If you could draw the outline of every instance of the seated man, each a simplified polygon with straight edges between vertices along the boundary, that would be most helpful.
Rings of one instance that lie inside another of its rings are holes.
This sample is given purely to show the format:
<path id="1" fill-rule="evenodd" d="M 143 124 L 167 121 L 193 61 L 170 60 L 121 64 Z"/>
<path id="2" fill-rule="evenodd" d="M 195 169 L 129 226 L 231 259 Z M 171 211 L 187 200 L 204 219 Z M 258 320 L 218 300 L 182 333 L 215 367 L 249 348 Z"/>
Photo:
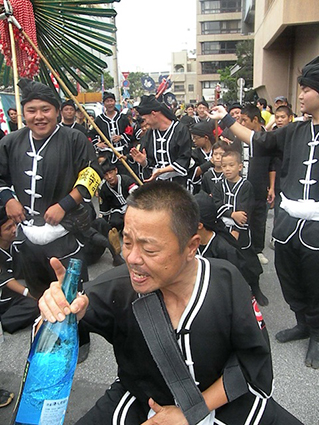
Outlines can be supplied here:
<path id="1" fill-rule="evenodd" d="M 0 212 L 0 301 L 0 320 L 4 331 L 11 333 L 24 328 L 32 324 L 35 319 L 39 314 L 39 311 L 36 300 L 30 294 L 29 289 L 24 286 L 15 279 L 12 250 L 12 243 L 15 239 L 16 225 L 12 219 L 8 219 L 4 207 L 1 207 Z"/>
<path id="2" fill-rule="evenodd" d="M 56 258 L 50 261 L 60 282 L 53 282 L 40 301 L 42 316 L 53 322 L 64 320 L 66 314 L 73 312 L 89 326 L 91 331 L 99 333 L 113 344 L 118 366 L 118 378 L 97 403 L 77 424 L 82 425 L 109 425 L 198 424 L 221 423 L 238 425 L 248 423 L 251 416 L 259 417 L 259 424 L 283 424 L 296 425 L 301 423 L 272 400 L 272 371 L 270 350 L 267 332 L 263 322 L 256 319 L 248 286 L 236 268 L 226 261 L 215 259 L 208 260 L 196 255 L 200 240 L 197 230 L 199 221 L 198 207 L 192 196 L 180 184 L 156 181 L 142 186 L 129 197 L 123 233 L 123 254 L 127 264 L 105 273 L 89 285 L 88 295 L 80 295 L 69 305 L 60 288 L 65 271 Z M 196 394 L 196 403 L 180 397 L 179 391 Z M 173 353 L 175 362 L 165 361 Z M 157 308 L 150 308 L 149 302 L 157 304 Z M 160 346 L 160 355 L 155 351 Z M 149 337 L 149 326 L 153 331 Z M 161 339 L 165 333 L 166 342 Z M 178 374 L 176 364 L 182 373 Z M 187 389 L 182 385 L 187 381 Z"/>

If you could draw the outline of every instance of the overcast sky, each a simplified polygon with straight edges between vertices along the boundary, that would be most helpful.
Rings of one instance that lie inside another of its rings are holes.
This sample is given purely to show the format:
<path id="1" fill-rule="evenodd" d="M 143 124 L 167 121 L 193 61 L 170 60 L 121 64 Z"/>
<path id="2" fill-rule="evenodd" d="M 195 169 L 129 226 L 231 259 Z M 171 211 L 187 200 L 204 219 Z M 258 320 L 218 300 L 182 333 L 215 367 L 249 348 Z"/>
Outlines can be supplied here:
<path id="1" fill-rule="evenodd" d="M 113 3 L 117 12 L 116 23 L 117 28 L 118 60 L 120 72 L 157 72 L 170 71 L 171 53 L 187 49 L 191 50 L 196 48 L 196 0 L 121 0 L 120 3 Z"/>

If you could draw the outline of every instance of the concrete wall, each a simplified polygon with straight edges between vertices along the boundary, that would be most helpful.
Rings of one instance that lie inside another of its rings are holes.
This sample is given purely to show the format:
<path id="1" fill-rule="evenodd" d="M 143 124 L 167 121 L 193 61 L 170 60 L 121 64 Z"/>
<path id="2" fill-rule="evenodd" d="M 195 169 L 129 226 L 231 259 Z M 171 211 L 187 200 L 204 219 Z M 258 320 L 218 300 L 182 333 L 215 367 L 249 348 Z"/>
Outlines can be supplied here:
<path id="1" fill-rule="evenodd" d="M 304 65 L 319 54 L 319 8 L 318 0 L 274 0 L 267 9 L 269 3 L 265 0 L 258 0 L 256 3 L 255 28 L 254 86 L 260 97 L 264 97 L 272 104 L 275 97 L 279 95 L 287 96 L 294 109 L 298 114 L 298 89 L 297 78 Z"/>

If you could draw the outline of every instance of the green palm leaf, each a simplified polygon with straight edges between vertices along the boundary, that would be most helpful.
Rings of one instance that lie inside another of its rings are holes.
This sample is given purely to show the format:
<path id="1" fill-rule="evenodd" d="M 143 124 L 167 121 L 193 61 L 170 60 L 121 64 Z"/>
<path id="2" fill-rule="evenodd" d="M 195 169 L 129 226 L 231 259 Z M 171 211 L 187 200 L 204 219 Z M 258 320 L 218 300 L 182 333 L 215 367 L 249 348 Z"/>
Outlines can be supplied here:
<path id="1" fill-rule="evenodd" d="M 78 94 L 73 81 L 80 84 L 83 88 L 88 89 L 87 83 L 77 73 L 78 69 L 83 77 L 83 74 L 94 82 L 107 66 L 106 62 L 98 56 L 96 52 L 106 56 L 112 56 L 112 46 L 115 42 L 114 34 L 117 28 L 111 22 L 104 19 L 116 17 L 116 12 L 112 7 L 106 9 L 105 5 L 121 0 L 74 0 L 70 1 L 52 0 L 30 0 L 33 6 L 38 44 L 43 55 L 55 70 L 73 95 Z M 50 77 L 50 72 L 41 59 L 39 75 L 37 79 L 54 87 Z M 0 71 L 4 69 L 3 85 L 10 85 L 10 70 L 4 63 L 2 54 L 0 57 Z"/>

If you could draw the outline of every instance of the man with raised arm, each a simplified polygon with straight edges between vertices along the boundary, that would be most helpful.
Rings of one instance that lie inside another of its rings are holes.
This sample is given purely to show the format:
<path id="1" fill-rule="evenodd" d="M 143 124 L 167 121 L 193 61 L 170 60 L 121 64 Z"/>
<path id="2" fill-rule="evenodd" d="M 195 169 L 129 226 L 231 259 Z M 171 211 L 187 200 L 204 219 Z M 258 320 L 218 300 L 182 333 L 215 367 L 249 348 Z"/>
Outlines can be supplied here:
<path id="1" fill-rule="evenodd" d="M 283 330 L 276 334 L 276 339 L 283 343 L 295 340 L 310 338 L 305 364 L 309 367 L 319 369 L 319 287 L 318 283 L 319 265 L 319 244 L 318 240 L 319 224 L 319 113 L 319 56 L 304 67 L 298 79 L 300 86 L 300 92 L 299 99 L 301 112 L 313 115 L 309 121 L 291 123 L 286 126 L 270 132 L 254 132 L 236 122 L 222 107 L 215 107 L 209 116 L 221 120 L 220 125 L 231 129 L 232 133 L 247 143 L 251 144 L 253 154 L 278 156 L 282 158 L 282 167 L 280 183 L 281 191 L 281 202 L 273 233 L 275 241 L 275 266 L 285 299 L 296 316 L 297 325 L 291 329 Z"/>

